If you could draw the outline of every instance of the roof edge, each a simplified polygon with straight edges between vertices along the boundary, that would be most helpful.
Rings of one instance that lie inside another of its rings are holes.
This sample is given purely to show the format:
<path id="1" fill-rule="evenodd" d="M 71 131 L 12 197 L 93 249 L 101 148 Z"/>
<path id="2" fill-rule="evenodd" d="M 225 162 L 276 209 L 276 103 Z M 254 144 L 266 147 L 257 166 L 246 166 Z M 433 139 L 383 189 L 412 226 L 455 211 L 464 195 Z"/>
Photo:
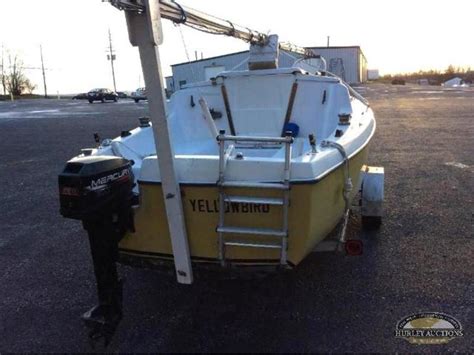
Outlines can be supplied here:
<path id="1" fill-rule="evenodd" d="M 355 45 L 353 46 L 334 46 L 326 47 L 328 46 L 312 47 L 306 47 L 304 48 L 311 49 L 317 49 L 315 50 L 322 49 L 358 49 L 364 58 L 367 63 L 367 58 L 362 50 L 361 46 L 359 45 Z"/>
<path id="2" fill-rule="evenodd" d="M 176 64 L 172 64 L 171 67 L 175 67 L 193 63 L 198 63 L 206 61 L 213 60 L 230 56 L 242 54 L 250 52 L 248 51 L 250 50 L 245 50 L 243 51 L 235 52 L 201 59 L 178 63 Z M 356 45 L 358 46 L 334 46 L 326 47 L 328 46 L 312 47 L 304 47 L 304 48 L 313 50 L 314 49 L 318 50 L 319 49 L 358 49 L 361 53 L 362 55 L 365 59 L 367 61 L 366 57 L 363 52 L 360 46 Z M 290 51 L 285 51 L 288 52 L 292 52 Z"/>

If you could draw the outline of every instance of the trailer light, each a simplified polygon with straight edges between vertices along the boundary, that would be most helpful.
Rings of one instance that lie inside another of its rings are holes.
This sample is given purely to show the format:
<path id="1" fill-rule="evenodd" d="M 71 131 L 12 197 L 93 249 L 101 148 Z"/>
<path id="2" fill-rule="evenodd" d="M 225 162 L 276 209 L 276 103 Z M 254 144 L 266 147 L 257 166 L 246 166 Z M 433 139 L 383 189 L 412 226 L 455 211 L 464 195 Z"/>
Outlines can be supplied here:
<path id="1" fill-rule="evenodd" d="M 352 256 L 358 256 L 363 254 L 363 245 L 362 241 L 358 240 L 347 240 L 345 243 L 345 250 L 347 255 Z"/>

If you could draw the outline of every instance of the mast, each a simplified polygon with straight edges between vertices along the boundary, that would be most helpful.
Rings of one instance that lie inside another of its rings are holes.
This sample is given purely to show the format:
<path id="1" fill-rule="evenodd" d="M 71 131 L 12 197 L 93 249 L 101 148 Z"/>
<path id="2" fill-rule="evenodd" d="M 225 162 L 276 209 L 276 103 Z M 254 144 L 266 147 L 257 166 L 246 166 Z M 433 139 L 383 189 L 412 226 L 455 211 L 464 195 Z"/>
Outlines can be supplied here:
<path id="1" fill-rule="evenodd" d="M 181 191 L 174 163 L 175 157 L 170 137 L 168 122 L 166 101 L 164 93 L 163 78 L 160 59 L 159 47 L 162 43 L 163 39 L 160 14 L 160 5 L 158 0 L 142 0 L 139 7 L 135 1 L 111 1 L 113 5 L 125 11 L 129 37 L 132 46 L 138 47 L 140 56 L 149 105 L 149 112 L 154 138 L 161 181 L 163 197 L 167 218 L 167 222 L 170 234 L 177 281 L 183 284 L 192 284 L 193 278 L 190 250 L 187 235 L 181 196 Z"/>
<path id="2" fill-rule="evenodd" d="M 191 28 L 207 33 L 218 35 L 223 35 L 239 39 L 251 44 L 262 46 L 266 45 L 270 39 L 270 35 L 244 27 L 233 22 L 210 15 L 195 9 L 181 5 L 176 2 L 167 0 L 159 0 L 159 11 L 161 18 L 169 20 L 177 24 L 182 24 Z M 108 0 L 112 5 L 122 10 L 144 12 L 145 8 L 142 1 L 138 0 Z M 279 43 L 279 49 L 296 53 L 310 57 L 314 56 L 312 51 L 302 47 L 289 43 Z"/>
<path id="3" fill-rule="evenodd" d="M 287 44 L 278 43 L 278 36 L 264 34 L 190 8 L 184 7 L 173 1 L 163 0 L 108 0 L 114 7 L 125 11 L 130 42 L 133 46 L 138 47 L 142 66 L 149 104 L 149 113 L 155 142 L 164 200 L 173 253 L 176 275 L 178 283 L 189 284 L 193 283 L 193 275 L 190 251 L 181 197 L 181 191 L 175 167 L 175 157 L 171 143 L 167 118 L 167 110 L 162 77 L 159 48 L 163 40 L 161 18 L 167 19 L 207 33 L 229 36 L 243 40 L 251 44 L 249 66 L 258 69 L 274 67 L 278 66 L 278 50 L 282 49 L 306 55 L 312 53 L 303 48 Z"/>

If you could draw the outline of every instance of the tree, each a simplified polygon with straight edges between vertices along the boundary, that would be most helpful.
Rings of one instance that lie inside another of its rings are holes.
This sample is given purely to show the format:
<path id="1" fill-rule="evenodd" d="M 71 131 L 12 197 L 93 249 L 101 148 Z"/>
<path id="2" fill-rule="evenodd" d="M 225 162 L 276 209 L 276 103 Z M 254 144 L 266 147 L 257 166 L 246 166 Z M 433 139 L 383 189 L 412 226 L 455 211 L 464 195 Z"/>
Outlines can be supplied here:
<path id="1" fill-rule="evenodd" d="M 0 80 L 2 84 L 3 90 L 3 95 L 6 95 L 7 90 L 6 87 L 6 75 L 5 75 L 2 73 L 0 73 Z"/>
<path id="2" fill-rule="evenodd" d="M 3 91 L 3 95 L 7 94 L 6 93 L 6 77 L 4 71 L 5 70 L 4 65 L 4 47 L 2 43 L 2 49 L 1 56 L 2 54 L 1 61 L 1 69 L 0 78 L 2 85 Z"/>
<path id="3" fill-rule="evenodd" d="M 15 96 L 19 96 L 25 92 L 32 93 L 36 87 L 36 85 L 33 85 L 24 73 L 23 63 L 21 59 L 16 55 L 13 56 L 9 55 L 9 72 L 4 75 L 7 91 L 11 94 Z"/>
<path id="4" fill-rule="evenodd" d="M 38 86 L 34 84 L 28 79 L 26 79 L 24 85 L 24 89 L 27 94 L 33 94 L 33 92 L 37 87 Z"/>
<path id="5" fill-rule="evenodd" d="M 445 70 L 445 74 L 451 75 L 456 73 L 456 70 L 454 66 L 453 65 L 449 65 L 447 69 Z"/>

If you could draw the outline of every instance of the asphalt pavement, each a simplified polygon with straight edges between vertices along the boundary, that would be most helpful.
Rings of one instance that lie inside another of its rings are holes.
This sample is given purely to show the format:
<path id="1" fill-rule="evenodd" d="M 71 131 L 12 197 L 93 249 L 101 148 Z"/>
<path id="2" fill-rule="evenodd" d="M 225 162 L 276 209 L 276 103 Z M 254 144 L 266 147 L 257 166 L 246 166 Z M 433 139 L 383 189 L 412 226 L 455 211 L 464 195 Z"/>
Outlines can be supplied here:
<path id="1" fill-rule="evenodd" d="M 256 279 L 230 279 L 199 273 L 193 286 L 176 284 L 174 277 L 152 271 L 121 266 L 119 270 L 126 280 L 124 291 L 124 318 L 107 350 L 113 352 L 403 352 L 468 352 L 474 349 L 474 234 L 473 230 L 474 154 L 474 89 L 444 89 L 436 87 L 365 85 L 357 89 L 370 100 L 379 126 L 371 144 L 370 165 L 385 166 L 385 219 L 378 232 L 363 232 L 356 217 L 351 222 L 350 233 L 359 235 L 364 242 L 364 254 L 356 258 L 327 253 L 310 255 L 295 271 Z M 86 331 L 79 316 L 96 302 L 95 286 L 86 233 L 78 222 L 62 218 L 59 214 L 57 176 L 68 159 L 79 153 L 80 149 L 94 145 L 93 135 L 96 131 L 103 138 L 111 138 L 137 125 L 139 117 L 147 113 L 147 104 L 123 100 L 118 103 L 93 104 L 83 101 L 49 99 L 0 102 L 0 352 L 91 352 Z M 396 323 L 405 316 L 422 311 L 444 312 L 454 317 L 463 325 L 465 335 L 444 345 L 415 345 L 394 337 Z"/>

